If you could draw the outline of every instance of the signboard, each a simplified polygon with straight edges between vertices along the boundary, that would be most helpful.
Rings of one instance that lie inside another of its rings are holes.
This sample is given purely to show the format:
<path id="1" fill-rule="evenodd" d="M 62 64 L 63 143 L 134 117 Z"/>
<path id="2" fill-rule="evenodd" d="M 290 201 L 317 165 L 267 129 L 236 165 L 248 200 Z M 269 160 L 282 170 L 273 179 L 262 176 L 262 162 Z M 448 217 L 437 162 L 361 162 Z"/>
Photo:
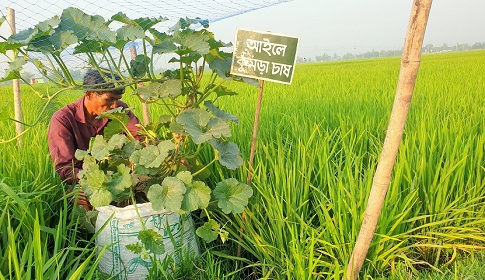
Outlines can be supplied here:
<path id="1" fill-rule="evenodd" d="M 259 32 L 241 29 L 237 29 L 235 45 L 230 73 L 234 75 L 282 83 L 287 84 L 291 84 L 295 65 L 298 42 L 298 38 L 278 35 L 267 32 Z"/>

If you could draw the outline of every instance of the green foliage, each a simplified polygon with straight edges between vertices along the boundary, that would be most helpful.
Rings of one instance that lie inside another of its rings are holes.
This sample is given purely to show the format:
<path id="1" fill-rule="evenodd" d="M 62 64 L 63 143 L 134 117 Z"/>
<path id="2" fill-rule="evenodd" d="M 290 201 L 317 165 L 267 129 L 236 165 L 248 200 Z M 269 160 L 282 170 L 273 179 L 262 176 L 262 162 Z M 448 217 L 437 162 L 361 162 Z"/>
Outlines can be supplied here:
<path id="1" fill-rule="evenodd" d="M 261 118 L 252 184 L 255 188 L 254 202 L 245 209 L 246 219 L 228 214 L 229 221 L 222 229 L 230 232 L 230 241 L 223 245 L 216 241 L 208 244 L 201 257 L 183 267 L 170 263 L 164 267 L 155 264 L 159 272 L 166 276 L 153 279 L 341 279 L 359 226 L 385 130 L 399 68 L 398 58 L 302 65 L 296 71 L 292 86 L 266 84 Z M 416 87 L 403 141 L 377 231 L 373 240 L 361 277 L 367 279 L 484 279 L 484 258 L 473 258 L 473 251 L 483 250 L 485 219 L 485 184 L 483 123 L 485 51 L 475 52 L 423 55 Z M 78 225 L 70 222 L 69 208 L 58 204 L 63 190 L 47 155 L 46 130 L 47 123 L 44 118 L 42 125 L 34 128 L 35 133 L 25 134 L 25 147 L 19 150 L 13 142 L 0 146 L 0 177 L 12 190 L 7 194 L 0 191 L 0 249 L 0 271 L 8 279 L 33 279 L 36 269 L 42 269 L 46 279 L 68 279 L 77 271 L 78 279 L 96 279 L 93 247 L 79 240 Z M 243 94 L 235 102 L 230 98 L 217 100 L 219 108 L 238 115 L 241 126 L 235 126 L 232 134 L 243 155 L 249 154 L 248 142 L 252 139 L 247 130 L 253 123 L 256 94 Z M 159 130 L 172 122 L 170 113 L 157 106 L 151 112 L 158 121 L 146 127 L 146 133 L 157 132 L 161 138 L 169 137 Z M 42 104 L 31 89 L 23 87 L 23 103 L 26 119 L 34 119 Z M 233 176 L 245 178 L 248 167 L 226 172 L 214 164 L 203 170 L 210 171 L 209 182 Z M 240 83 L 225 84 L 229 91 L 250 93 L 255 89 Z M 58 95 L 59 104 L 51 104 L 55 108 L 78 98 L 79 92 Z M 14 127 L 8 122 L 0 122 L 2 139 L 14 134 Z M 210 162 L 213 156 L 212 149 L 203 149 L 197 159 L 202 162 Z M 0 93 L 1 105 L 11 98 L 11 91 L 4 89 Z M 243 257 L 236 259 L 235 241 L 243 247 Z M 43 259 L 34 264 L 34 247 L 43 254 Z M 36 210 L 39 214 L 40 236 L 34 229 Z M 131 105 L 136 98 L 128 95 L 123 98 Z M 13 108 L 6 107 L 5 116 L 13 116 Z M 225 220 L 222 212 L 211 220 Z M 164 77 L 181 77 L 174 71 Z M 186 159 L 194 169 L 196 159 Z"/>
<path id="2" fill-rule="evenodd" d="M 107 20 L 97 15 L 88 15 L 76 8 L 67 8 L 61 14 L 17 34 L 0 43 L 1 53 L 11 50 L 22 55 L 11 61 L 3 81 L 17 77 L 26 63 L 31 60 L 42 75 L 60 89 L 83 89 L 75 79 L 61 54 L 68 48 L 74 48 L 74 55 L 81 57 L 86 61 L 88 66 L 99 70 L 103 68 L 123 78 L 115 84 L 130 87 L 132 93 L 142 101 L 163 107 L 167 113 L 163 119 L 145 126 L 141 125 L 138 135 L 132 135 L 127 127 L 129 109 L 116 108 L 103 113 L 98 117 L 111 119 L 103 134 L 92 138 L 87 151 L 76 150 L 75 158 L 83 161 L 82 170 L 78 173 L 79 183 L 93 206 L 98 207 L 111 204 L 120 205 L 150 201 L 156 211 L 164 209 L 184 214 L 202 209 L 210 220 L 211 205 L 219 205 L 225 213 L 241 213 L 252 193 L 251 188 L 235 180 L 217 185 L 215 193 L 203 180 L 210 176 L 211 165 L 232 170 L 239 168 L 243 163 L 238 145 L 228 139 L 232 136 L 230 123 L 237 123 L 237 117 L 225 112 L 214 104 L 219 97 L 235 95 L 221 84 L 232 79 L 228 72 L 232 54 L 221 49 L 230 45 L 215 40 L 214 35 L 208 31 L 207 21 L 198 19 L 182 19 L 166 32 L 157 31 L 155 26 L 166 18 L 147 18 L 131 19 L 119 12 Z M 159 246 L 160 238 L 146 229 L 138 235 L 146 253 L 160 254 L 163 250 Z M 180 68 L 162 73 L 154 73 L 154 62 L 162 53 L 175 55 L 170 61 L 177 62 Z M 143 44 L 143 52 L 132 59 L 125 57 L 125 48 L 135 40 Z M 211 159 L 203 161 L 200 156 L 201 151 L 213 150 Z M 116 30 L 111 30 L 110 25 L 115 22 L 122 25 Z M 132 250 L 140 252 L 139 246 L 134 244 Z M 227 240 L 227 234 L 220 234 L 221 238 Z M 219 233 L 224 231 L 217 225 Z M 209 65 L 209 71 L 204 70 Z"/>
<path id="3" fill-rule="evenodd" d="M 253 190 L 245 184 L 239 182 L 233 178 L 229 178 L 217 184 L 216 188 L 214 190 L 214 195 L 218 200 L 218 205 L 222 210 L 226 214 L 231 213 L 242 213 L 244 209 L 248 202 L 248 198 L 252 196 Z"/>
<path id="4" fill-rule="evenodd" d="M 126 126 L 128 109 L 117 108 L 103 113 L 99 117 L 111 119 L 103 137 L 99 135 L 93 138 L 87 151 L 76 151 L 76 158 L 83 161 L 83 169 L 78 173 L 79 183 L 95 208 L 113 203 L 129 203 L 136 197 L 141 202 L 149 198 L 156 210 L 166 209 L 180 213 L 187 213 L 201 209 L 207 211 L 209 204 L 219 205 L 224 213 L 241 213 L 252 193 L 251 189 L 235 179 L 218 184 L 213 195 L 211 188 L 197 178 L 207 178 L 210 165 L 218 165 L 231 170 L 241 167 L 243 163 L 238 145 L 228 140 L 232 135 L 230 123 L 238 123 L 237 117 L 225 112 L 213 103 L 219 98 L 236 94 L 221 85 L 230 77 L 228 63 L 232 56 L 221 49 L 230 45 L 215 40 L 214 35 L 207 30 L 208 22 L 198 19 L 182 19 L 165 33 L 155 29 L 156 24 L 162 22 L 165 18 L 141 18 L 132 20 L 122 13 L 115 14 L 108 20 L 96 15 L 88 15 L 76 8 L 67 8 L 58 16 L 40 23 L 34 27 L 10 37 L 6 42 L 2 42 L 2 49 L 18 51 L 23 55 L 11 63 L 5 79 L 17 75 L 27 61 L 32 60 L 34 55 L 47 57 L 48 65 L 37 59 L 34 64 L 44 76 L 61 88 L 80 88 L 60 54 L 69 47 L 74 47 L 74 54 L 87 57 L 89 66 L 98 69 L 103 67 L 124 78 L 116 83 L 131 87 L 133 93 L 144 102 L 156 104 L 166 109 L 168 113 L 161 121 L 144 126 L 140 125 L 140 135 L 131 135 Z M 153 72 L 155 56 L 168 53 L 176 55 L 170 60 L 179 64 L 180 68 L 157 74 Z M 140 40 L 145 47 L 142 53 L 131 59 L 126 58 L 123 49 L 134 40 Z M 213 150 L 212 160 L 202 163 L 199 153 L 208 148 Z M 111 30 L 109 25 L 114 22 L 123 24 L 116 30 Z M 147 45 L 151 45 L 152 53 L 147 52 Z M 210 71 L 204 69 L 208 64 Z M 203 79 L 204 74 L 211 76 Z"/>

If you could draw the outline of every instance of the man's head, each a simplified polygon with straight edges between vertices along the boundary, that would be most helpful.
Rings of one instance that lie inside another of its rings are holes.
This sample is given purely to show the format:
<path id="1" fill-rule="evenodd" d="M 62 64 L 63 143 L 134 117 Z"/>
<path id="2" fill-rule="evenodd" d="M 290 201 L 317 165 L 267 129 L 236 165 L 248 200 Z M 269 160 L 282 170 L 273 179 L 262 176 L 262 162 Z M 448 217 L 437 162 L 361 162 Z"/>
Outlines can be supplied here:
<path id="1" fill-rule="evenodd" d="M 84 104 L 87 110 L 87 113 L 91 116 L 98 116 L 103 112 L 118 107 L 117 101 L 121 99 L 124 92 L 124 88 L 122 82 L 116 82 L 122 79 L 116 74 L 112 75 L 109 70 L 104 71 L 101 73 L 95 69 L 89 69 L 86 73 L 84 77 L 83 85 L 85 89 L 85 100 Z"/>
<path id="2" fill-rule="evenodd" d="M 86 91 L 94 91 L 100 93 L 106 92 L 108 91 L 121 96 L 124 92 L 124 86 L 119 75 L 115 74 L 112 74 L 109 70 L 103 69 L 99 71 L 95 69 L 88 69 L 84 76 L 83 85 Z"/>

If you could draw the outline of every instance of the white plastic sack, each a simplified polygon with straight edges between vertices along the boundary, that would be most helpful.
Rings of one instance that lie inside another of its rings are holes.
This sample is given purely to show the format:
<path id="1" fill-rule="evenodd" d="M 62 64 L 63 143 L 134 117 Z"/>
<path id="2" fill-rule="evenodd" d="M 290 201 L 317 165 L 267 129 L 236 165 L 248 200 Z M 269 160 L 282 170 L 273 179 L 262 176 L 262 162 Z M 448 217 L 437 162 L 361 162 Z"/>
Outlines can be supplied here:
<path id="1" fill-rule="evenodd" d="M 126 245 L 140 242 L 137 238 L 138 232 L 142 230 L 139 218 L 133 205 L 131 205 L 123 208 L 119 208 L 114 206 L 107 206 L 96 208 L 99 211 L 96 222 L 96 231 L 99 232 L 96 241 L 98 253 L 105 245 L 109 246 L 102 256 L 98 268 L 102 272 L 111 275 L 117 275 L 115 279 L 119 280 L 132 279 L 142 280 L 148 275 L 148 270 L 152 265 L 149 259 L 142 259 L 140 255 L 135 254 L 126 248 Z M 169 231 L 166 227 L 168 221 L 168 223 L 175 242 L 182 243 L 182 250 L 194 256 L 199 256 L 199 251 L 192 219 L 190 215 L 180 215 L 176 213 L 168 211 L 156 211 L 152 209 L 151 203 L 145 203 L 141 204 L 137 204 L 138 211 L 147 229 L 152 229 L 164 236 L 165 253 L 157 258 L 162 261 L 167 255 L 172 254 L 176 248 L 170 238 Z M 178 257 L 173 254 L 174 260 Z"/>

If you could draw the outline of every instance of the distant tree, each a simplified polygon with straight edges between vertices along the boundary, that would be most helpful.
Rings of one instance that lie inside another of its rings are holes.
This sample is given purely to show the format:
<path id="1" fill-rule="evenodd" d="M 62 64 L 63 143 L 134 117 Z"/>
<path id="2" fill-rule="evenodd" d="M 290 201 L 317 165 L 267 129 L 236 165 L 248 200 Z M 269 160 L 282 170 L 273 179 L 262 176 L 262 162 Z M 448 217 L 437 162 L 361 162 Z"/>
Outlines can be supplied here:
<path id="1" fill-rule="evenodd" d="M 353 54 L 351 53 L 347 53 L 341 57 L 343 58 L 341 59 L 346 60 L 354 59 L 357 57 Z"/>
<path id="2" fill-rule="evenodd" d="M 422 51 L 428 53 L 430 53 L 434 51 L 434 49 L 433 44 L 428 44 L 424 46 Z"/>
<path id="3" fill-rule="evenodd" d="M 320 62 L 326 61 L 330 61 L 332 58 L 331 56 L 325 53 L 324 54 L 320 56 L 317 56 L 315 57 L 315 61 Z"/>
<path id="4" fill-rule="evenodd" d="M 473 44 L 471 48 L 475 50 L 478 49 L 485 49 L 485 42 L 477 42 Z"/>
<path id="5" fill-rule="evenodd" d="M 445 51 L 450 50 L 447 44 L 445 43 L 443 43 L 440 49 L 440 51 Z"/>

